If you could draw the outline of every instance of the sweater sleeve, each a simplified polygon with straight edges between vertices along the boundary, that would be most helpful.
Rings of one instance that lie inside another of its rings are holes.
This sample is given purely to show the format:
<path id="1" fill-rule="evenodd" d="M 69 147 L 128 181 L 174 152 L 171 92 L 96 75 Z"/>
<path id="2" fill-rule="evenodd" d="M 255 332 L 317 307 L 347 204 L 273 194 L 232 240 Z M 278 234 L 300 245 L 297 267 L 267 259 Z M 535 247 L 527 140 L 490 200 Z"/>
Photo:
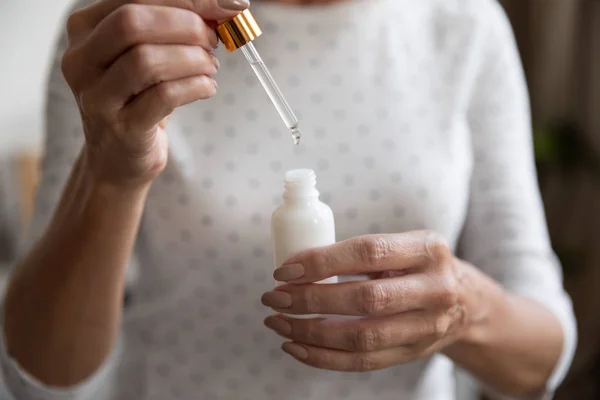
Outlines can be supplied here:
<path id="1" fill-rule="evenodd" d="M 495 1 L 485 1 L 484 33 L 481 38 L 478 63 L 468 109 L 468 122 L 471 130 L 474 160 L 469 207 L 459 249 L 460 256 L 476 265 L 510 291 L 537 301 L 554 313 L 559 320 L 564 332 L 564 343 L 561 356 L 547 385 L 547 392 L 539 398 L 548 398 L 561 383 L 569 369 L 575 350 L 577 337 L 575 320 L 571 300 L 563 286 L 562 270 L 551 246 L 537 180 L 533 151 L 530 109 L 526 81 L 510 23 L 500 5 Z"/>
<path id="2" fill-rule="evenodd" d="M 113 398 L 115 388 L 112 383 L 116 381 L 117 366 L 123 350 L 122 343 L 118 342 L 113 352 L 95 373 L 87 379 L 74 387 L 64 388 L 56 388 L 45 385 L 25 371 L 15 359 L 10 356 L 6 350 L 4 334 L 0 343 L 0 367 L 3 373 L 3 382 L 0 382 L 0 398 L 10 400 L 109 400 Z"/>

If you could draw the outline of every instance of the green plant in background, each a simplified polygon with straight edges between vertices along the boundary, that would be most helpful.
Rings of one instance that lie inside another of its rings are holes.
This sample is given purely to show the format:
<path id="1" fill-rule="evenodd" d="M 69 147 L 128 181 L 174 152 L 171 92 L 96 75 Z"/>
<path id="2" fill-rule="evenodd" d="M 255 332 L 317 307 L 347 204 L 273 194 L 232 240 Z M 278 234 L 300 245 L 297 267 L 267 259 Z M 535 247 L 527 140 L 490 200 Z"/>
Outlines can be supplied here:
<path id="1" fill-rule="evenodd" d="M 557 163 L 560 157 L 560 147 L 555 137 L 545 130 L 534 130 L 533 138 L 534 140 L 534 149 L 536 162 L 545 164 L 548 163 L 552 164 Z"/>
<path id="2" fill-rule="evenodd" d="M 600 178 L 600 160 L 593 150 L 591 144 L 587 142 L 580 128 L 573 124 L 569 123 L 561 123 L 549 129 L 537 129 L 533 132 L 535 157 L 539 168 L 547 167 L 557 167 L 564 171 L 570 171 L 576 168 L 586 170 L 599 180 Z"/>
<path id="3" fill-rule="evenodd" d="M 546 173 L 551 170 L 567 173 L 577 170 L 584 170 L 600 181 L 600 160 L 594 152 L 592 147 L 586 140 L 580 129 L 576 125 L 569 123 L 560 123 L 549 129 L 535 129 L 533 136 L 535 157 L 539 176 L 542 181 Z M 554 249 L 562 265 L 566 275 L 575 275 L 586 265 L 583 252 L 578 248 L 569 247 L 555 243 Z"/>

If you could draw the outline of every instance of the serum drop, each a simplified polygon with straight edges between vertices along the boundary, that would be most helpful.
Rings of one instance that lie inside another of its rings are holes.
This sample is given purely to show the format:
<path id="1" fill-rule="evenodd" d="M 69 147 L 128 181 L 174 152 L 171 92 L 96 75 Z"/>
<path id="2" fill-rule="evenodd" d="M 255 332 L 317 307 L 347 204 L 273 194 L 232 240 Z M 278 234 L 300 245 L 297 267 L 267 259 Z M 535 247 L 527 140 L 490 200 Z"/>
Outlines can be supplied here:
<path id="1" fill-rule="evenodd" d="M 330 207 L 319 200 L 319 193 L 316 188 L 316 176 L 313 170 L 307 169 L 289 170 L 285 176 L 285 190 L 283 196 L 283 204 L 273 212 L 271 223 L 271 230 L 274 253 L 275 268 L 278 268 L 291 257 L 303 251 L 313 248 L 327 246 L 335 243 L 335 227 L 333 213 Z M 338 283 L 337 277 L 332 277 L 317 283 Z"/>

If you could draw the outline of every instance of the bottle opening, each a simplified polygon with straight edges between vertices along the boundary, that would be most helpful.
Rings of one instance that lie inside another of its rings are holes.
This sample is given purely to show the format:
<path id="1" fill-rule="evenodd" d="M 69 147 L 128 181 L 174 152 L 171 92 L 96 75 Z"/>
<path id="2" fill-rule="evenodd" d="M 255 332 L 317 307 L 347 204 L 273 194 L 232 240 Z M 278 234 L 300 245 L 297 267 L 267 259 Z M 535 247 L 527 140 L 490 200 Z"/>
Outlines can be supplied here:
<path id="1" fill-rule="evenodd" d="M 293 170 L 287 171 L 285 175 L 285 190 L 284 197 L 289 197 L 318 196 L 318 193 L 316 189 L 316 173 L 311 169 L 297 169 Z"/>
<path id="2" fill-rule="evenodd" d="M 295 170 L 291 170 L 286 172 L 285 177 L 285 182 L 286 186 L 304 186 L 306 185 L 311 186 L 316 184 L 316 176 L 315 172 L 311 169 L 297 169 Z"/>

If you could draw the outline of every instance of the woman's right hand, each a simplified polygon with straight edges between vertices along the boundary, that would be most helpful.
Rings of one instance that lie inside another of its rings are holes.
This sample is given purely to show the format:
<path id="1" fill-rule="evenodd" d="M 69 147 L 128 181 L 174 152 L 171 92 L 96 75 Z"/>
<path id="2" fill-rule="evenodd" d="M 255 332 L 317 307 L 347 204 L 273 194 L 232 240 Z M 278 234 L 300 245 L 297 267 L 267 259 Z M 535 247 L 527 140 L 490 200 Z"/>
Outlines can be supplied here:
<path id="1" fill-rule="evenodd" d="M 86 141 L 84 154 L 87 168 L 96 180 L 121 187 L 149 183 L 164 169 L 167 158 L 167 140 L 163 122 L 177 107 L 215 95 L 217 86 L 213 78 L 220 64 L 211 51 L 218 45 L 217 34 L 209 22 L 231 18 L 249 6 L 248 0 L 102 0 L 71 15 L 67 25 L 69 44 L 62 61 L 63 73 L 76 98 L 81 114 Z"/>

